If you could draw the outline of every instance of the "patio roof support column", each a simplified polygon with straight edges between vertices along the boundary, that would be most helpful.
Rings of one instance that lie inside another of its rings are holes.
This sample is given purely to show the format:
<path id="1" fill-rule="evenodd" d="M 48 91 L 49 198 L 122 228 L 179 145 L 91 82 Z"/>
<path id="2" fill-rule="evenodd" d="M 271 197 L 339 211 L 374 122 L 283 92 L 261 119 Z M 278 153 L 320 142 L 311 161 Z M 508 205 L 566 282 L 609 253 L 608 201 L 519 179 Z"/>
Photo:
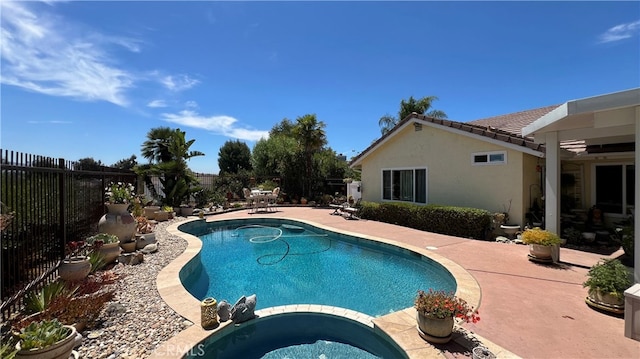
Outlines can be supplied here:
<path id="1" fill-rule="evenodd" d="M 640 200 L 640 178 L 639 174 L 640 162 L 640 158 L 638 149 L 638 145 L 640 140 L 640 106 L 636 106 L 635 110 L 635 181 L 634 216 L 633 220 L 634 222 L 634 227 L 640 223 L 640 212 L 639 208 Z M 635 228 L 634 233 L 634 279 L 635 283 L 640 283 L 640 231 Z"/>
<path id="2" fill-rule="evenodd" d="M 546 141 L 546 153 L 545 158 L 546 162 L 545 187 L 545 226 L 547 230 L 561 235 L 560 230 L 560 174 L 561 170 L 560 163 L 560 150 L 558 136 L 558 132 L 548 132 L 545 137 Z"/>

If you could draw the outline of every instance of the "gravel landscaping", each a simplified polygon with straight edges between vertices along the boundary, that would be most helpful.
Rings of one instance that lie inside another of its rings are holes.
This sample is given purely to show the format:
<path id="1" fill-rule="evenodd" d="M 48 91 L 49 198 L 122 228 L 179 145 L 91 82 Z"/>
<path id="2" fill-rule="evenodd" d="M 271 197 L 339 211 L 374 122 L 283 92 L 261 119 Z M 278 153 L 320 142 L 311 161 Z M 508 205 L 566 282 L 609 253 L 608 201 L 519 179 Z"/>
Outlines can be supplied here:
<path id="1" fill-rule="evenodd" d="M 82 331 L 83 343 L 76 350 L 82 358 L 147 358 L 163 342 L 193 324 L 179 315 L 164 303 L 157 290 L 156 283 L 157 275 L 163 268 L 184 251 L 187 245 L 186 241 L 178 237 L 170 235 L 166 230 L 169 225 L 186 220 L 183 216 L 172 220 L 158 223 L 155 230 L 158 247 L 158 252 L 144 255 L 144 261 L 136 265 L 116 264 L 112 270 L 121 277 L 116 284 L 116 296 L 101 313 L 96 327 Z"/>

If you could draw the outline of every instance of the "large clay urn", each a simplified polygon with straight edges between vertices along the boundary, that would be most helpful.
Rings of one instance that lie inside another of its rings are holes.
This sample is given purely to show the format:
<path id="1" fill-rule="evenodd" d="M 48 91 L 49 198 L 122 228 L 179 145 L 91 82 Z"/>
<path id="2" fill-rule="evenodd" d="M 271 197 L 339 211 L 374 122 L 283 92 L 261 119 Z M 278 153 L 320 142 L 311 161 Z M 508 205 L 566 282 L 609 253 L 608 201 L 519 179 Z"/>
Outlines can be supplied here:
<path id="1" fill-rule="evenodd" d="M 128 212 L 128 208 L 129 204 L 111 204 L 106 204 L 108 212 L 99 220 L 98 227 L 98 231 L 101 233 L 106 233 L 118 236 L 120 242 L 131 240 L 134 237 L 136 229 L 136 221 L 132 214 Z"/>

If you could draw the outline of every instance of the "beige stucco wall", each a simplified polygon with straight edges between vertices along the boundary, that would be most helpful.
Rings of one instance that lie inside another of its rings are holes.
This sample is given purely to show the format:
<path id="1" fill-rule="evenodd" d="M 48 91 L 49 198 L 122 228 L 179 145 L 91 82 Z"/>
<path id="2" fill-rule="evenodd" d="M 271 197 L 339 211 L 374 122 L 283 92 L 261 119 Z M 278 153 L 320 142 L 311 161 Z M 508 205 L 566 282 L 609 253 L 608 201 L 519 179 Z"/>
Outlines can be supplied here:
<path id="1" fill-rule="evenodd" d="M 424 124 L 421 131 L 415 131 L 413 125 L 409 125 L 363 159 L 362 164 L 363 200 L 367 201 L 382 202 L 382 169 L 427 168 L 428 203 L 479 208 L 495 212 L 503 212 L 510 207 L 511 223 L 524 224 L 524 217 L 529 205 L 529 185 L 539 178 L 534 170 L 538 160 L 534 156 L 481 140 L 451 132 Z M 502 165 L 472 165 L 472 154 L 478 152 L 503 151 L 507 152 L 507 163 Z"/>

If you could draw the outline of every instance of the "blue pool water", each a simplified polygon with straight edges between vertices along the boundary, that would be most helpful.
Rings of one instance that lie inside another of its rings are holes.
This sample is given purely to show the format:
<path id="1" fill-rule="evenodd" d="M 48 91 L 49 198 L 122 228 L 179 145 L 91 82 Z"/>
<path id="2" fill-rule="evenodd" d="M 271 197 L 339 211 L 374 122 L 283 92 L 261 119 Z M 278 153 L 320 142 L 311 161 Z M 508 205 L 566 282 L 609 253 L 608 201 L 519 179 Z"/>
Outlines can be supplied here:
<path id="1" fill-rule="evenodd" d="M 318 313 L 306 313 L 302 314 L 282 314 L 251 321 L 238 328 L 228 327 L 230 330 L 208 338 L 186 358 L 203 357 L 221 359 L 249 359 L 253 358 L 272 359 L 303 359 L 310 358 L 343 359 L 407 358 L 403 351 L 370 328 L 359 323 L 335 316 Z"/>
<path id="2" fill-rule="evenodd" d="M 380 316 L 412 306 L 417 290 L 432 288 L 455 292 L 456 286 L 455 279 L 444 267 L 432 260 L 399 248 L 325 230 L 292 220 L 254 218 L 252 219 L 210 222 L 196 221 L 180 225 L 180 230 L 197 236 L 204 242 L 201 252 L 181 270 L 180 277 L 185 288 L 197 298 L 213 297 L 219 301 L 227 300 L 232 306 L 241 295 L 257 294 L 257 309 L 288 304 L 318 304 L 347 308 L 373 316 Z"/>

